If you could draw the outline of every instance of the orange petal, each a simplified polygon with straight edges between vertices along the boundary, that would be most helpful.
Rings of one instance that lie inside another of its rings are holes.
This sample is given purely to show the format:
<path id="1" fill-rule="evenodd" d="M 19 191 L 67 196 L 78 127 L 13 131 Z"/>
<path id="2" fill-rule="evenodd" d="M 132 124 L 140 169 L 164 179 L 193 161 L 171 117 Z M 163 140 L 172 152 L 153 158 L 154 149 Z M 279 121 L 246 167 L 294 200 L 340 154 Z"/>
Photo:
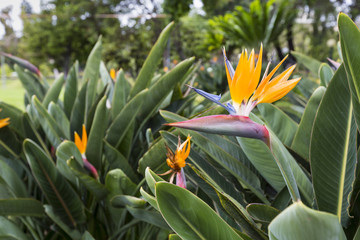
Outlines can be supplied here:
<path id="1" fill-rule="evenodd" d="M 267 89 L 267 91 L 259 98 L 258 103 L 271 103 L 278 100 L 283 97 L 294 88 L 301 78 L 296 78 L 298 79 L 294 79 L 284 82 L 280 83 L 276 86 L 274 86 L 271 88 Z"/>
<path id="2" fill-rule="evenodd" d="M 0 119 L 0 128 L 4 127 L 10 124 L 10 118 L 3 118 L 5 119 Z"/>
<path id="3" fill-rule="evenodd" d="M 77 132 L 75 132 L 74 135 L 74 140 L 75 144 L 79 150 L 81 154 L 84 154 L 85 153 L 85 149 L 81 140 Z"/>
<path id="4" fill-rule="evenodd" d="M 82 143 L 84 148 L 84 152 L 85 152 L 87 145 L 87 134 L 86 129 L 84 123 L 82 126 Z"/>

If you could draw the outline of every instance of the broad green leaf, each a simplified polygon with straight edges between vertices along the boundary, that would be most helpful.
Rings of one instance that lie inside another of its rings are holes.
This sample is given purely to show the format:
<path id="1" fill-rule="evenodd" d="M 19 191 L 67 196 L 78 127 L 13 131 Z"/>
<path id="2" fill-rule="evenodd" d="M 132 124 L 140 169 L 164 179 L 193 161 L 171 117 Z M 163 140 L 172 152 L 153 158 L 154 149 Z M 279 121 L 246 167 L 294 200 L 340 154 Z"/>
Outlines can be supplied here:
<path id="1" fill-rule="evenodd" d="M 156 174 L 148 167 L 147 167 L 145 171 L 145 178 L 146 182 L 148 185 L 152 193 L 155 195 L 155 187 L 156 183 L 162 181 L 166 181 L 160 177 Z"/>
<path id="2" fill-rule="evenodd" d="M 59 126 L 63 131 L 63 132 L 66 136 L 67 139 L 70 139 L 70 123 L 66 115 L 58 104 L 56 104 L 53 102 L 52 102 L 49 104 L 48 111 L 50 114 L 52 116 Z"/>
<path id="3" fill-rule="evenodd" d="M 164 220 L 162 216 L 159 212 L 155 211 L 151 211 L 143 209 L 135 208 L 128 206 L 126 208 L 130 213 L 132 216 L 143 221 L 161 228 L 166 229 L 170 229 L 170 228 Z"/>
<path id="4" fill-rule="evenodd" d="M 265 202 L 267 201 L 260 186 L 260 182 L 258 178 L 255 173 L 251 171 L 248 166 L 245 165 L 244 160 L 236 158 L 224 150 L 229 148 L 222 145 L 226 145 L 227 141 L 230 146 L 230 141 L 224 138 L 219 136 L 215 139 L 209 136 L 210 134 L 199 133 L 195 131 L 183 129 L 179 129 L 177 130 L 186 136 L 188 135 L 192 136 L 191 141 L 215 160 L 219 164 L 223 167 L 233 175 L 243 184 L 248 188 L 252 190 L 253 193 Z M 183 121 L 187 119 L 180 116 L 166 111 L 161 111 L 161 115 L 169 122 L 174 122 Z M 239 158 L 244 158 L 245 155 L 241 156 L 240 154 Z M 232 146 L 231 148 L 237 148 Z M 241 151 L 240 147 L 238 151 Z"/>
<path id="5" fill-rule="evenodd" d="M 18 198 L 14 199 L 0 199 L 0 215 L 3 216 L 28 216 L 39 217 L 43 217 L 45 213 L 44 210 L 42 203 L 37 200 L 29 198 Z"/>
<path id="6" fill-rule="evenodd" d="M 55 120 L 47 111 L 44 107 L 39 101 L 36 96 L 33 96 L 32 101 L 33 106 L 36 108 L 37 118 L 38 116 L 39 120 L 41 126 L 48 138 L 52 145 L 56 148 L 61 143 L 62 139 L 65 139 L 66 137 L 65 133 L 63 131 Z"/>
<path id="7" fill-rule="evenodd" d="M 30 98 L 34 95 L 36 95 L 41 101 L 44 97 L 44 91 L 43 87 L 35 76 L 28 72 L 23 70 L 22 68 L 17 65 L 14 66 L 15 70 L 23 86 L 27 92 Z"/>
<path id="8" fill-rule="evenodd" d="M 166 159 L 166 153 L 165 142 L 163 138 L 158 138 L 150 147 L 147 152 L 145 152 L 143 156 L 140 158 L 138 166 L 138 172 L 144 175 L 147 167 L 151 168 L 156 170 L 165 163 Z M 163 172 L 167 171 L 164 167 Z"/>
<path id="9" fill-rule="evenodd" d="M 4 102 L 0 102 L 0 110 L 1 108 L 0 114 L 0 118 L 5 118 L 10 117 L 10 122 L 12 123 L 8 126 L 16 132 L 20 134 L 18 135 L 24 136 L 24 127 L 22 122 L 23 112 L 19 109 L 15 107 Z"/>
<path id="10" fill-rule="evenodd" d="M 340 38 L 341 52 L 343 57 L 343 61 L 347 76 L 348 81 L 352 95 L 352 102 L 357 125 L 359 130 L 360 122 L 360 76 L 359 78 L 360 70 L 360 58 L 358 54 L 360 47 L 357 40 L 360 40 L 360 32 L 358 28 L 355 24 L 346 14 L 340 13 L 338 17 L 338 26 L 340 34 Z"/>
<path id="11" fill-rule="evenodd" d="M 76 160 L 72 159 L 68 159 L 67 163 L 70 168 L 75 176 L 80 180 L 86 188 L 88 190 L 98 199 L 96 200 L 101 200 L 106 197 L 107 193 L 108 195 L 108 190 L 106 189 L 104 185 L 103 185 L 91 176 L 88 175 L 83 168 L 81 168 L 77 162 L 76 164 Z"/>
<path id="12" fill-rule="evenodd" d="M 318 87 L 314 92 L 307 104 L 303 115 L 293 141 L 291 148 L 297 153 L 305 159 L 309 160 L 309 150 L 312 128 L 313 130 L 313 125 L 318 108 L 321 101 L 326 90 L 327 89 L 323 87 Z"/>
<path id="13" fill-rule="evenodd" d="M 148 93 L 147 89 L 140 92 L 130 101 L 129 101 L 117 116 L 114 120 L 113 122 L 108 129 L 106 137 L 106 140 L 113 146 L 117 148 L 121 142 L 126 133 L 126 132 L 131 124 L 135 119 L 136 115 L 142 107 L 142 106 L 146 100 L 146 97 Z"/>
<path id="14" fill-rule="evenodd" d="M 351 94 L 349 90 L 344 66 L 340 66 L 329 85 L 327 90 L 320 104 L 313 128 L 310 146 L 310 159 L 313 181 L 316 202 L 319 210 L 326 211 L 337 215 L 343 225 L 345 226 L 349 217 L 347 210 L 349 204 L 348 200 L 352 190 L 352 185 L 355 173 L 356 158 L 356 137 L 357 133 L 355 120 L 353 116 L 353 111 L 351 101 Z"/>
<path id="15" fill-rule="evenodd" d="M 293 140 L 296 131 L 298 127 L 298 124 L 287 115 L 274 105 L 266 103 L 264 103 L 257 106 L 266 123 L 283 143 L 288 146 L 290 146 Z"/>
<path id="16" fill-rule="evenodd" d="M 58 99 L 65 80 L 63 74 L 60 74 L 53 84 L 47 92 L 42 102 L 46 109 L 51 101 L 55 103 L 56 103 Z"/>
<path id="17" fill-rule="evenodd" d="M 146 203 L 146 201 L 142 199 L 133 196 L 127 195 L 116 195 L 111 199 L 111 203 L 113 207 L 123 207 L 128 206 L 132 207 L 139 208 L 143 207 Z"/>
<path id="18" fill-rule="evenodd" d="M 55 223 L 64 231 L 73 239 L 80 239 L 81 237 L 81 233 L 76 229 L 74 229 L 68 226 L 68 224 L 61 219 L 58 214 L 57 215 L 54 209 L 51 205 L 44 205 L 45 211 L 46 213 L 54 223 Z"/>
<path id="19" fill-rule="evenodd" d="M 154 84 L 150 87 L 148 93 L 139 113 L 139 117 L 138 115 L 137 118 L 140 122 L 144 122 L 144 120 L 150 117 L 157 109 L 166 97 L 172 90 L 176 84 L 180 82 L 184 77 L 184 76 L 192 65 L 194 61 L 194 57 L 182 61 L 181 63 L 180 63 L 170 71 L 164 75 Z"/>
<path id="20" fill-rule="evenodd" d="M 23 146 L 25 154 L 34 176 L 36 180 L 43 192 L 47 200 L 53 208 L 55 214 L 70 225 L 75 227 L 76 225 L 85 221 L 84 207 L 82 202 L 75 191 L 71 187 L 66 180 L 57 170 L 52 159 L 47 156 L 33 141 L 26 139 Z"/>
<path id="21" fill-rule="evenodd" d="M 322 86 L 327 87 L 334 74 L 334 72 L 331 67 L 327 64 L 326 63 L 322 63 L 320 66 L 319 70 L 319 74 L 321 85 Z"/>
<path id="22" fill-rule="evenodd" d="M 29 196 L 24 183 L 23 181 L 18 175 L 3 159 L 3 157 L 0 157 L 0 179 L 2 179 L 6 184 L 9 190 L 13 195 L 14 197 L 19 198 L 24 198 Z"/>
<path id="23" fill-rule="evenodd" d="M 107 161 L 108 160 L 110 169 L 114 169 L 118 168 L 122 170 L 132 181 L 137 182 L 138 180 L 137 174 L 135 172 L 132 168 L 127 159 L 118 151 L 108 143 L 109 142 L 104 141 L 104 150 Z"/>
<path id="24" fill-rule="evenodd" d="M 174 234 L 170 234 L 168 238 L 170 240 L 182 240 L 178 235 Z"/>
<path id="25" fill-rule="evenodd" d="M 89 111 L 93 104 L 95 99 L 97 87 L 97 83 L 99 78 L 99 72 L 101 59 L 102 47 L 102 37 L 100 36 L 97 42 L 89 55 L 85 66 L 83 78 L 83 82 L 87 82 L 86 99 L 85 116 L 87 116 L 88 111 Z"/>
<path id="26" fill-rule="evenodd" d="M 25 240 L 29 239 L 28 237 L 23 231 L 16 223 L 11 221 L 4 217 L 0 216 L 0 236 L 4 236 L 3 240 L 4 239 L 8 239 Z"/>
<path id="27" fill-rule="evenodd" d="M 255 221 L 263 223 L 270 223 L 280 212 L 279 210 L 268 205 L 260 204 L 249 204 L 246 208 L 247 211 Z"/>
<path id="28" fill-rule="evenodd" d="M 335 215 L 324 212 L 311 209 L 307 207 L 301 202 L 296 202 L 282 212 L 273 220 L 269 226 L 269 232 L 270 240 L 302 240 L 306 239 L 309 240 L 318 240 L 322 239 L 331 240 L 345 240 L 346 238 L 341 225 Z"/>
<path id="29" fill-rule="evenodd" d="M 157 204 L 156 198 L 148 193 L 141 187 L 140 190 L 140 192 L 142 196 L 151 206 L 157 210 L 159 210 Z"/>
<path id="30" fill-rule="evenodd" d="M 161 32 L 157 41 L 152 48 L 142 67 L 140 71 L 133 87 L 130 93 L 130 98 L 132 98 L 144 89 L 148 87 L 154 73 L 155 72 L 160 61 L 163 57 L 163 53 L 168 42 L 169 37 L 171 32 L 176 25 L 172 22 Z"/>
<path id="31" fill-rule="evenodd" d="M 237 239 L 242 239 L 239 235 L 204 202 L 199 198 L 187 190 L 172 184 L 164 182 L 158 182 L 156 185 L 156 196 L 161 213 L 171 228 L 184 240 L 193 240 L 198 239 L 207 240 L 228 239 L 226 240 Z"/>
<path id="32" fill-rule="evenodd" d="M 311 73 L 312 73 L 316 76 L 318 76 L 319 69 L 321 64 L 321 62 L 315 59 L 305 55 L 299 52 L 291 51 L 291 53 L 296 59 L 299 63 L 304 65 L 307 69 L 309 69 Z"/>
<path id="33" fill-rule="evenodd" d="M 65 82 L 64 101 L 64 111 L 69 119 L 70 119 L 72 110 L 77 96 L 78 90 L 78 75 L 79 63 L 80 62 L 76 61 L 70 70 L 66 80 Z"/>
<path id="34" fill-rule="evenodd" d="M 132 195 L 137 191 L 137 187 L 124 172 L 120 169 L 115 169 L 110 171 L 109 171 L 107 175 L 106 176 L 105 183 L 106 187 L 110 192 L 109 197 L 112 197 L 116 195 Z"/>
<path id="35" fill-rule="evenodd" d="M 128 81 L 126 80 L 124 72 L 121 68 L 117 74 L 116 82 L 114 88 L 114 92 L 112 100 L 112 105 L 111 109 L 113 118 L 115 118 L 120 112 L 125 105 L 127 101 L 130 90 L 130 85 Z"/>
<path id="36" fill-rule="evenodd" d="M 88 231 L 84 231 L 86 232 L 82 235 L 81 240 L 95 240 L 95 239 Z"/>
<path id="37" fill-rule="evenodd" d="M 311 182 L 292 156 L 273 132 L 269 129 L 271 150 L 269 148 L 264 142 L 254 139 L 240 138 L 239 136 L 237 139 L 249 159 L 265 179 L 273 186 L 276 191 L 280 191 L 284 186 L 285 183 L 288 188 L 293 200 L 300 199 L 298 188 L 299 188 L 307 204 L 311 204 L 313 197 L 313 191 Z M 252 119 L 260 123 L 262 122 L 254 115 L 251 115 Z"/>
<path id="38" fill-rule="evenodd" d="M 79 132 L 82 128 L 82 126 L 85 122 L 85 110 L 86 92 L 86 88 L 87 84 L 84 84 L 80 90 L 75 100 L 70 119 L 70 133 L 73 140 L 73 135 L 75 131 Z"/>
<path id="39" fill-rule="evenodd" d="M 95 168 L 100 170 L 102 166 L 101 162 L 102 160 L 103 140 L 107 126 L 107 115 L 108 117 L 106 105 L 107 98 L 104 96 L 97 106 L 93 122 L 89 133 L 87 146 L 86 149 L 86 156 L 89 161 Z"/>
<path id="40" fill-rule="evenodd" d="M 81 167 L 83 163 L 83 162 L 81 154 L 78 149 L 74 142 L 68 141 L 63 141 L 56 150 L 56 154 L 57 158 L 56 165 L 57 168 L 63 176 L 67 178 L 69 181 L 75 185 L 79 185 L 77 178 L 76 178 L 71 170 L 67 164 L 67 161 L 72 158 L 74 158 Z"/>

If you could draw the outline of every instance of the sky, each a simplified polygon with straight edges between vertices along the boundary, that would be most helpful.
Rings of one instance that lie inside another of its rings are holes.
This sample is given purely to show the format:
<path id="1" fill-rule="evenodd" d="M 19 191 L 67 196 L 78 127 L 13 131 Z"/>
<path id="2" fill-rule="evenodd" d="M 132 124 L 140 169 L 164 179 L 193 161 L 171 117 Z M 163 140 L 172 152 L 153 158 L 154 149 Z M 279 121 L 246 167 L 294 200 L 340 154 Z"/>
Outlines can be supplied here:
<path id="1" fill-rule="evenodd" d="M 0 10 L 9 6 L 12 6 L 11 18 L 12 20 L 12 25 L 16 33 L 16 35 L 20 36 L 23 27 L 22 22 L 20 18 L 21 8 L 20 8 L 22 0 L 0 0 Z M 40 11 L 40 1 L 42 0 L 27 0 L 30 4 L 34 13 L 39 13 Z M 2 25 L 0 25 L 0 38 L 2 38 L 4 34 L 4 29 Z"/>

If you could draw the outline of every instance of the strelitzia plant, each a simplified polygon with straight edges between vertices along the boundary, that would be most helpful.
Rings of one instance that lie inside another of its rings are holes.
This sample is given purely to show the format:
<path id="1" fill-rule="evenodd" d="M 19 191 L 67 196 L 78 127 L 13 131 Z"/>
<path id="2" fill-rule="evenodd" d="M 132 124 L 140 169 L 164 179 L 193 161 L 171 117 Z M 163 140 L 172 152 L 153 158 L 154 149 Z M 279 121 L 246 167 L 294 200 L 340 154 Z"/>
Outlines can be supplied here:
<path id="1" fill-rule="evenodd" d="M 9 117 L 7 118 L 0 119 L 0 128 L 2 128 L 10 124 L 10 118 Z M 2 110 L 1 108 L 0 111 Z"/>
<path id="2" fill-rule="evenodd" d="M 272 79 L 275 73 L 287 57 L 287 56 L 269 73 L 268 73 L 271 62 L 269 62 L 260 82 L 260 76 L 261 72 L 263 47 L 261 45 L 257 63 L 255 63 L 255 53 L 254 48 L 248 57 L 247 49 L 242 51 L 236 70 L 233 67 L 226 55 L 225 48 L 223 51 L 226 73 L 231 96 L 232 100 L 232 104 L 228 103 L 225 105 L 220 102 L 221 96 L 211 94 L 195 88 L 191 87 L 194 91 L 224 108 L 228 111 L 230 115 L 217 115 L 198 118 L 182 122 L 170 123 L 169 126 L 179 127 L 184 128 L 212 133 L 229 135 L 260 139 L 269 145 L 269 133 L 265 126 L 258 124 L 251 120 L 248 116 L 255 106 L 261 103 L 271 103 L 280 99 L 295 87 L 301 78 L 297 78 L 288 80 L 296 65 L 290 67 L 279 75 Z"/>

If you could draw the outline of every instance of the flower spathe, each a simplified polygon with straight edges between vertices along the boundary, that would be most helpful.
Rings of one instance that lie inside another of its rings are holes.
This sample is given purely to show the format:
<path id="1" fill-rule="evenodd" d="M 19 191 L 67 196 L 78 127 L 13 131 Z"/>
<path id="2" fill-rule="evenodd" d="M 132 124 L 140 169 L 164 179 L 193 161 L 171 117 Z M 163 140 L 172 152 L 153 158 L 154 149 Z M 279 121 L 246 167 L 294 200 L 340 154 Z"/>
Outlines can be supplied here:
<path id="1" fill-rule="evenodd" d="M 97 180 L 98 178 L 98 174 L 96 169 L 87 159 L 85 154 L 87 145 L 87 134 L 86 129 L 84 123 L 82 126 L 82 139 L 76 131 L 74 134 L 74 138 L 75 144 L 80 152 L 81 154 L 85 169 L 86 168 Z"/>
<path id="2" fill-rule="evenodd" d="M 166 154 L 167 158 L 166 160 L 167 164 L 171 169 L 163 174 L 159 174 L 161 175 L 165 175 L 171 173 L 173 173 L 170 178 L 170 182 L 173 182 L 173 180 L 176 173 L 176 185 L 180 186 L 181 187 L 186 188 L 186 179 L 185 174 L 183 169 L 186 165 L 186 160 L 189 155 L 190 151 L 190 141 L 191 137 L 189 135 L 186 140 L 182 144 L 179 136 L 177 148 L 175 152 L 175 154 L 166 144 L 167 152 Z"/>

